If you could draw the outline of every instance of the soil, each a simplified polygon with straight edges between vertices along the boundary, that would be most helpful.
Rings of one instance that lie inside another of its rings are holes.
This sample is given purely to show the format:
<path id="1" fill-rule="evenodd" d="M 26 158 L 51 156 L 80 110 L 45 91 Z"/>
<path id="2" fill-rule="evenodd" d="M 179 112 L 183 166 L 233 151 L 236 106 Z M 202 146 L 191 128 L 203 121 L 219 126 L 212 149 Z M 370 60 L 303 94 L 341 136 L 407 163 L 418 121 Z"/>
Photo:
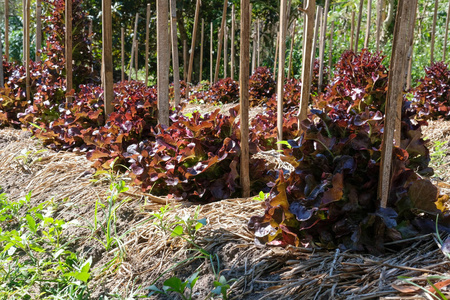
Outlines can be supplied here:
<path id="1" fill-rule="evenodd" d="M 211 295 L 215 281 L 222 274 L 231 286 L 228 293 L 229 299 L 348 299 L 369 299 L 389 296 L 393 299 L 401 299 L 404 295 L 395 289 L 397 277 L 403 275 L 421 279 L 424 284 L 428 275 L 449 275 L 450 265 L 431 236 L 420 237 L 410 242 L 410 246 L 400 251 L 393 246 L 383 258 L 355 253 L 297 248 L 272 248 L 255 243 L 253 234 L 246 229 L 249 216 L 262 214 L 261 203 L 253 199 L 229 199 L 199 207 L 186 202 L 165 201 L 169 209 L 164 218 L 168 225 L 175 222 L 177 217 L 192 216 L 198 211 L 198 218 L 207 218 L 207 225 L 198 232 L 194 242 L 213 256 L 213 260 L 203 258 L 200 252 L 192 250 L 194 246 L 182 239 L 170 236 L 170 232 L 155 225 L 152 213 L 159 212 L 164 205 L 133 187 L 118 200 L 123 202 L 117 210 L 117 234 L 123 244 L 120 250 L 115 246 L 107 252 L 100 242 L 106 240 L 101 230 L 94 231 L 88 228 L 93 226 L 96 201 L 106 204 L 110 181 L 107 176 L 97 176 L 84 155 L 70 152 L 56 152 L 46 149 L 27 132 L 7 128 L 0 130 L 0 186 L 11 200 L 17 200 L 31 191 L 31 206 L 49 200 L 59 206 L 54 216 L 72 222 L 63 235 L 70 241 L 72 250 L 86 257 L 92 257 L 93 278 L 90 284 L 93 299 L 104 299 L 115 292 L 132 300 L 138 295 L 145 295 L 145 288 L 153 284 L 161 288 L 163 281 L 175 275 L 184 280 L 199 271 L 199 278 L 193 290 L 193 299 L 204 299 Z M 441 189 L 441 193 L 450 194 L 450 145 L 447 140 L 450 133 L 450 121 L 432 121 L 423 134 L 430 138 L 430 152 L 440 150 L 439 160 L 432 162 L 436 175 L 432 178 Z M 105 222 L 105 214 L 100 210 L 97 216 L 99 224 Z M 153 296 L 148 299 L 177 299 L 175 295 L 169 297 Z M 446 141 L 438 150 L 432 145 L 437 141 Z M 124 174 L 121 179 L 129 181 Z"/>

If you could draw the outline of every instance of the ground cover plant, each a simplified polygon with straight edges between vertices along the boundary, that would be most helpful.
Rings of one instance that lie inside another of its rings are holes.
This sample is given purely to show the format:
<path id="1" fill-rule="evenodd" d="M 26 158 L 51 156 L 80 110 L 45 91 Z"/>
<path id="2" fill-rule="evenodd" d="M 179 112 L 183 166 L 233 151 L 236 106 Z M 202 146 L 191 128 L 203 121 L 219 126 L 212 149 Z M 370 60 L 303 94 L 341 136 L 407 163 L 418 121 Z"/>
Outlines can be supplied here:
<path id="1" fill-rule="evenodd" d="M 32 299 L 37 295 L 46 299 L 55 299 L 59 298 L 82 299 L 88 298 L 90 294 L 87 283 L 91 275 L 91 259 L 82 257 L 71 251 L 69 246 L 70 242 L 61 234 L 68 224 L 63 220 L 54 218 L 55 204 L 50 200 L 35 206 L 30 205 L 31 192 L 24 198 L 16 202 L 10 201 L 3 192 L 0 196 L 0 209 L 1 213 L 0 224 L 0 299 Z M 24 210 L 25 214 L 18 214 Z"/>

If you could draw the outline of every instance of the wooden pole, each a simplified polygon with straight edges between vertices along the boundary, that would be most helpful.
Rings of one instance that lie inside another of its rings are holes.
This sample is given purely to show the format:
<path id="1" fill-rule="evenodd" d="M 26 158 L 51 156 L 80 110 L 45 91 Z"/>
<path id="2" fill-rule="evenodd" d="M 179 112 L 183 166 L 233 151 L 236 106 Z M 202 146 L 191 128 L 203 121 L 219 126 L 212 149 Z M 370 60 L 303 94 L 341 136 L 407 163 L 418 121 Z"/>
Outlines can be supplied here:
<path id="1" fill-rule="evenodd" d="M 434 62 L 434 57 L 435 41 L 435 37 L 437 18 L 438 7 L 439 1 L 437 0 L 435 0 L 434 14 L 433 19 L 433 23 L 431 35 L 431 41 L 430 52 L 430 56 L 431 64 L 435 63 Z"/>
<path id="2" fill-rule="evenodd" d="M 93 23 L 92 19 L 89 19 L 88 32 L 89 50 L 92 54 L 93 48 Z M 93 72 L 94 66 L 92 63 L 90 67 L 91 72 Z"/>
<path id="3" fill-rule="evenodd" d="M 251 62 L 250 77 L 253 73 L 255 68 L 256 63 L 255 58 L 255 53 L 254 36 L 254 32 L 252 29 L 252 3 L 250 3 L 249 8 L 249 12 L 250 16 L 249 21 L 250 39 L 251 41 L 249 42 L 250 44 L 249 48 L 250 47 L 252 48 L 251 58 Z M 252 44 L 254 45 L 251 45 Z"/>
<path id="4" fill-rule="evenodd" d="M 231 76 L 230 76 L 234 81 L 235 77 L 235 26 L 236 20 L 235 11 L 235 7 L 233 4 L 232 9 L 232 13 L 231 32 L 231 59 L 230 64 L 231 62 L 231 68 L 230 70 Z"/>
<path id="5" fill-rule="evenodd" d="M 157 0 L 157 77 L 158 99 L 158 123 L 165 126 L 169 126 L 169 79 L 170 53 L 168 39 L 169 41 L 168 32 L 168 1 L 164 0 Z"/>
<path id="6" fill-rule="evenodd" d="M 136 38 L 135 53 L 135 80 L 138 81 L 138 62 L 139 46 L 139 42 Z"/>
<path id="7" fill-rule="evenodd" d="M 358 50 L 359 38 L 361 28 L 361 24 L 362 18 L 363 8 L 364 0 L 360 0 L 359 11 L 357 26 L 356 31 L 355 43 L 354 47 L 354 51 L 356 54 Z"/>
<path id="8" fill-rule="evenodd" d="M 210 26 L 210 82 L 212 85 L 214 81 L 213 74 L 213 24 L 211 21 Z"/>
<path id="9" fill-rule="evenodd" d="M 180 82 L 179 57 L 178 52 L 178 44 L 177 27 L 176 4 L 176 0 L 170 0 L 171 23 L 172 51 L 173 76 L 174 80 L 174 102 L 177 107 L 181 101 Z"/>
<path id="10" fill-rule="evenodd" d="M 310 86 L 313 78 L 313 72 L 315 64 L 316 56 L 317 41 L 318 37 L 318 33 L 320 29 L 321 19 L 321 17 L 323 13 L 323 9 L 321 6 L 317 6 L 316 17 L 314 31 L 314 36 L 313 41 L 311 61 L 310 62 L 311 66 L 310 70 L 309 83 Z"/>
<path id="11" fill-rule="evenodd" d="M 260 41 L 260 20 L 258 19 L 256 24 L 257 26 L 256 25 L 257 43 L 257 67 L 260 67 L 260 54 L 261 50 Z"/>
<path id="12" fill-rule="evenodd" d="M 221 55 L 223 40 L 224 30 L 227 12 L 227 7 L 228 1 L 224 0 L 223 11 L 221 25 L 219 36 L 218 48 L 217 55 L 215 74 L 214 78 L 214 82 L 218 82 L 220 63 L 221 59 Z"/>
<path id="13" fill-rule="evenodd" d="M 286 35 L 286 31 L 287 27 L 286 22 L 288 22 L 286 14 L 287 0 L 281 0 L 280 7 L 280 20 L 279 25 L 280 39 L 280 43 L 279 50 L 280 48 L 279 59 L 279 65 L 277 83 L 277 141 L 280 142 L 283 140 L 283 115 L 284 117 L 283 109 L 284 87 L 284 73 L 285 55 L 285 51 L 286 43 L 285 45 Z M 282 150 L 282 144 L 278 143 L 278 149 Z"/>
<path id="14" fill-rule="evenodd" d="M 410 36 L 411 36 L 408 54 L 408 67 L 406 77 L 406 86 L 405 90 L 408 91 L 411 89 L 412 77 L 413 56 L 414 50 L 414 37 L 416 20 L 417 16 L 417 11 L 414 15 L 413 24 L 415 26 L 412 26 Z M 396 134 L 399 134 L 401 131 L 401 122 L 397 122 L 396 125 Z M 399 142 L 400 142 L 400 135 L 396 135 L 395 139 Z"/>
<path id="15" fill-rule="evenodd" d="M 249 112 L 249 90 L 248 86 L 249 80 L 248 74 L 249 74 L 249 54 L 250 23 L 249 19 L 250 17 L 249 4 L 250 0 L 241 0 L 241 15 L 240 26 L 241 30 L 240 41 L 240 108 L 241 153 L 240 164 L 240 181 L 243 191 L 243 197 L 249 197 L 250 195 L 249 157 Z"/>
<path id="16" fill-rule="evenodd" d="M 365 39 L 364 44 L 364 48 L 366 48 L 366 50 L 369 46 L 370 33 L 371 21 L 372 3 L 372 0 L 368 0 L 367 9 L 367 23 Z"/>
<path id="17" fill-rule="evenodd" d="M 445 63 L 446 58 L 447 44 L 448 39 L 448 35 L 450 15 L 450 0 L 449 2 L 447 14 L 445 29 L 444 47 L 443 52 L 443 60 Z"/>
<path id="18" fill-rule="evenodd" d="M 187 79 L 188 67 L 188 63 L 187 56 L 188 58 L 187 47 L 187 40 L 183 40 L 183 75 L 185 83 L 187 84 Z M 187 96 L 186 97 L 187 99 Z"/>
<path id="19" fill-rule="evenodd" d="M 377 52 L 380 51 L 380 44 L 382 25 L 382 18 L 383 2 L 385 1 L 381 0 L 377 0 L 377 22 L 376 29 L 377 27 L 376 40 L 376 50 Z"/>
<path id="20" fill-rule="evenodd" d="M 294 22 L 291 37 L 291 41 L 289 57 L 289 63 L 287 79 L 291 79 L 292 67 L 293 62 L 292 61 L 293 52 L 293 48 L 295 40 L 296 21 L 296 20 L 294 20 Z"/>
<path id="21" fill-rule="evenodd" d="M 70 93 L 73 88 L 72 75 L 72 1 L 65 1 L 65 26 L 66 30 L 65 35 L 65 57 L 66 63 L 65 61 L 66 73 L 66 103 L 71 103 L 73 97 Z"/>
<path id="22" fill-rule="evenodd" d="M 227 71 L 228 55 L 227 51 L 228 45 L 228 29 L 226 25 L 224 28 L 224 62 L 223 66 L 224 70 L 224 78 L 227 78 Z"/>
<path id="23" fill-rule="evenodd" d="M 32 103 L 31 94 L 31 88 L 30 67 L 30 61 L 31 63 L 30 54 L 30 16 L 31 0 L 25 0 L 26 4 L 25 17 L 25 26 L 26 30 L 25 43 L 26 44 L 25 51 L 25 55 L 24 55 L 26 63 L 25 62 L 26 74 L 26 95 L 27 101 L 31 101 Z"/>
<path id="24" fill-rule="evenodd" d="M 193 66 L 195 51 L 195 46 L 197 33 L 199 17 L 199 14 L 201 2 L 200 0 L 197 0 L 196 4 L 196 8 L 194 22 L 191 44 L 191 50 L 189 62 L 188 76 L 187 79 L 187 88 L 189 87 L 188 83 L 191 83 L 192 78 Z M 187 92 L 186 97 L 188 97 L 188 93 Z"/>
<path id="25" fill-rule="evenodd" d="M 3 60 L 3 44 L 1 34 L 0 32 L 0 59 L 1 57 L 0 64 L 0 88 L 4 88 L 4 77 Z"/>
<path id="26" fill-rule="evenodd" d="M 202 17 L 201 34 L 201 40 L 200 57 L 200 62 L 199 79 L 199 83 L 202 82 L 203 66 L 203 60 L 204 42 L 204 20 Z"/>
<path id="27" fill-rule="evenodd" d="M 4 0 L 5 2 L 5 42 L 5 53 L 6 61 L 9 62 L 9 0 Z"/>
<path id="28" fill-rule="evenodd" d="M 314 14 L 316 9 L 315 0 L 307 0 L 305 7 L 304 19 L 305 33 L 303 41 L 303 47 L 302 70 L 302 82 L 307 83 L 311 82 L 311 72 L 312 66 L 311 61 L 313 57 L 312 53 L 312 49 L 314 30 Z M 309 101 L 311 84 L 302 84 L 301 89 L 301 96 L 298 115 L 299 123 L 307 118 L 307 112 Z"/>
<path id="29" fill-rule="evenodd" d="M 381 200 L 381 207 L 386 209 L 388 200 L 390 188 L 392 172 L 392 161 L 394 142 L 394 131 L 396 126 L 396 122 L 400 122 L 401 118 L 401 113 L 404 77 L 406 67 L 407 55 L 411 38 L 411 27 L 415 27 L 413 21 L 417 6 L 417 0 L 399 0 L 398 5 L 397 15 L 395 23 L 393 47 L 390 65 L 391 69 L 389 73 L 387 96 L 385 124 L 382 147 L 382 154 L 380 174 L 378 196 Z"/>
<path id="30" fill-rule="evenodd" d="M 150 3 L 148 3 L 147 6 L 146 25 L 146 33 L 145 52 L 145 86 L 148 86 L 149 68 L 149 30 L 150 22 L 151 10 Z"/>
<path id="31" fill-rule="evenodd" d="M 35 61 L 40 63 L 41 59 L 41 54 L 42 36 L 42 28 L 41 13 L 42 11 L 41 0 L 36 0 L 36 44 Z"/>
<path id="32" fill-rule="evenodd" d="M 256 58 L 257 54 L 256 47 L 256 35 L 255 31 L 253 31 L 252 38 L 252 57 L 251 70 L 251 74 L 253 74 L 256 68 Z"/>
<path id="33" fill-rule="evenodd" d="M 356 12 L 352 11 L 351 16 L 351 30 L 350 43 L 350 47 L 349 49 L 353 50 L 354 44 L 354 31 L 355 23 L 354 25 L 355 19 L 355 13 Z"/>
<path id="34" fill-rule="evenodd" d="M 318 91 L 321 92 L 323 91 L 323 77 L 324 69 L 325 47 L 326 40 L 327 24 L 327 18 L 329 9 L 330 1 L 331 0 L 326 0 L 325 5 L 325 7 L 323 17 L 323 21 L 321 29 L 320 43 L 319 50 L 319 64 L 320 62 L 319 71 L 319 76 Z"/>
<path id="35" fill-rule="evenodd" d="M 25 52 L 26 48 L 26 30 L 25 26 L 26 20 L 26 0 L 22 0 L 23 19 L 23 47 L 22 60 L 24 67 L 26 63 L 26 56 Z"/>
<path id="36" fill-rule="evenodd" d="M 276 79 L 277 62 L 278 56 L 279 38 L 279 33 L 278 31 L 276 40 L 275 55 L 274 62 L 273 75 L 275 78 L 273 79 Z"/>
<path id="37" fill-rule="evenodd" d="M 329 36 L 329 51 L 328 66 L 329 74 L 330 74 L 329 78 L 331 78 L 332 72 L 333 63 L 332 65 L 333 55 L 333 38 L 335 26 L 335 22 L 333 21 L 331 25 L 331 28 Z"/>
<path id="38" fill-rule="evenodd" d="M 104 89 L 105 116 L 109 116 L 114 110 L 113 102 L 114 100 L 113 64 L 112 49 L 112 19 L 111 4 L 111 0 L 102 0 L 102 48 L 103 68 L 102 72 L 104 73 L 102 77 L 104 81 L 102 85 Z"/>
<path id="39" fill-rule="evenodd" d="M 134 32 L 133 36 L 131 53 L 130 58 L 130 63 L 128 80 L 131 81 L 134 56 L 135 56 L 135 51 L 137 30 L 139 18 L 139 13 L 136 13 L 135 24 L 134 28 Z"/>
<path id="40" fill-rule="evenodd" d="M 124 35 L 126 34 L 124 32 L 125 30 L 123 26 L 121 29 L 121 81 L 124 81 L 125 79 L 125 56 L 124 39 L 125 39 Z"/>

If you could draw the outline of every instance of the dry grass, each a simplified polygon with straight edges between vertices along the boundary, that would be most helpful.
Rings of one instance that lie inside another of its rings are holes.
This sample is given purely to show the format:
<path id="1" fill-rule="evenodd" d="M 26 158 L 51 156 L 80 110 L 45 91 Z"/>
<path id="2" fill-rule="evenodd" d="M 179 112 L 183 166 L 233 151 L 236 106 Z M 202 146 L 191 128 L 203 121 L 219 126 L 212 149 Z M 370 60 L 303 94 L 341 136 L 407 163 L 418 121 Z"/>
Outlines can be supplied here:
<path id="1" fill-rule="evenodd" d="M 399 250 L 399 245 L 388 245 L 386 254 L 379 257 L 358 253 L 298 248 L 273 248 L 255 244 L 253 234 L 247 230 L 248 219 L 263 212 L 261 203 L 250 198 L 225 200 L 201 206 L 199 218 L 206 217 L 209 224 L 198 232 L 196 243 L 219 259 L 221 273 L 229 280 L 233 279 L 230 290 L 230 299 L 374 299 L 384 297 L 388 299 L 432 299 L 419 289 L 407 294 L 399 292 L 407 284 L 397 276 L 407 276 L 412 281 L 422 286 L 427 286 L 427 278 L 433 274 L 450 278 L 450 262 L 440 250 L 435 235 L 422 236 L 408 242 L 404 250 Z M 210 293 L 214 276 L 211 261 L 198 257 L 200 252 L 191 250 L 192 246 L 181 239 L 170 237 L 170 233 L 160 229 L 153 224 L 152 214 L 167 203 L 176 208 L 168 212 L 165 218 L 170 224 L 176 216 L 193 215 L 198 206 L 187 203 L 169 203 L 167 199 L 144 194 L 133 188 L 125 195 L 133 199 L 121 207 L 118 214 L 121 231 L 135 229 L 123 239 L 126 251 L 124 258 L 115 262 L 115 268 L 102 273 L 101 267 L 115 257 L 115 250 L 104 252 L 96 260 L 94 275 L 91 286 L 94 290 L 93 298 L 112 292 L 129 295 L 133 288 L 148 286 L 155 282 L 161 286 L 163 279 L 175 275 L 184 278 L 199 270 L 201 275 L 194 293 L 196 299 L 202 299 Z M 93 171 L 85 157 L 74 153 L 46 151 L 35 155 L 43 147 L 35 140 L 31 140 L 27 134 L 16 130 L 5 129 L 0 131 L 0 184 L 12 200 L 24 196 L 28 191 L 33 190 L 33 201 L 37 203 L 54 197 L 55 202 L 61 203 L 58 218 L 86 220 L 93 217 L 93 205 L 96 199 L 106 199 L 108 183 L 92 185 Z M 79 251 L 89 252 L 86 247 L 96 247 L 86 236 L 76 246 Z M 437 130 L 449 124 L 433 124 L 435 131 L 427 129 L 426 135 L 434 139 L 438 137 Z M 31 152 L 29 162 L 21 163 L 17 158 L 24 149 Z M 73 228 L 67 234 L 87 235 L 84 231 Z"/>

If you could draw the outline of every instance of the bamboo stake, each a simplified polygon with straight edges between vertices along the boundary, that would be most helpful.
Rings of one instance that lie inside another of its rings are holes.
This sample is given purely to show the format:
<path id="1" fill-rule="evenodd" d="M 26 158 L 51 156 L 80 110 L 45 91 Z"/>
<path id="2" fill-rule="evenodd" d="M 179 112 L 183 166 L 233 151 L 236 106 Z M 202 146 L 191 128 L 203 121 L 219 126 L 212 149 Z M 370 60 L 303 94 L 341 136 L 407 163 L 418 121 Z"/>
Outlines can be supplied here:
<path id="1" fill-rule="evenodd" d="M 287 0 L 281 0 L 280 7 L 280 21 L 279 25 L 280 39 L 280 43 L 279 50 L 280 48 L 279 59 L 279 64 L 277 86 L 277 141 L 280 142 L 283 140 L 283 109 L 284 87 L 284 73 L 285 55 L 285 51 L 286 43 L 285 45 L 286 35 L 286 28 L 287 30 L 286 22 L 288 21 L 286 17 L 287 12 L 286 10 L 287 4 Z M 278 149 L 281 150 L 282 148 L 282 144 L 278 143 Z"/>
<path id="2" fill-rule="evenodd" d="M 203 59 L 204 41 L 204 20 L 202 17 L 201 34 L 201 40 L 200 57 L 200 64 L 199 79 L 199 83 L 202 82 L 203 66 Z"/>
<path id="3" fill-rule="evenodd" d="M 434 14 L 433 19 L 433 23 L 431 35 L 431 39 L 430 56 L 431 64 L 435 63 L 434 62 L 434 58 L 435 40 L 435 36 L 437 19 L 438 5 L 439 0 L 435 0 Z"/>
<path id="4" fill-rule="evenodd" d="M 138 81 L 138 62 L 139 46 L 139 42 L 140 41 L 136 40 L 135 53 L 135 80 Z"/>
<path id="5" fill-rule="evenodd" d="M 228 0 L 224 0 L 223 11 L 221 25 L 219 36 L 218 49 L 217 54 L 216 67 L 215 71 L 214 82 L 217 82 L 218 80 L 220 63 L 221 59 L 221 55 L 223 39 L 225 23 L 226 19 L 227 9 Z"/>
<path id="6" fill-rule="evenodd" d="M 178 46 L 177 26 L 176 5 L 176 0 L 170 0 L 171 20 L 171 26 L 172 48 L 172 61 L 173 67 L 174 89 L 174 101 L 176 106 L 180 105 L 181 100 L 180 83 L 180 74 L 179 65 Z"/>
<path id="7" fill-rule="evenodd" d="M 413 21 L 417 6 L 417 0 L 399 0 L 394 32 L 393 48 L 390 65 L 391 69 L 389 75 L 387 96 L 385 124 L 382 147 L 382 154 L 378 194 L 381 201 L 380 207 L 386 208 L 389 196 L 392 172 L 392 164 L 394 132 L 396 125 L 401 119 L 401 112 L 404 76 L 406 66 L 407 54 L 412 36 L 410 28 L 414 26 Z"/>
<path id="8" fill-rule="evenodd" d="M 158 106 L 158 122 L 160 125 L 167 126 L 169 125 L 169 77 L 170 55 L 168 40 L 169 40 L 168 33 L 168 1 L 164 0 L 157 0 L 157 70 Z"/>
<path id="9" fill-rule="evenodd" d="M 410 42 L 408 56 L 408 65 L 406 77 L 406 91 L 408 91 L 411 89 L 412 77 L 412 69 L 413 61 L 414 47 L 415 27 L 417 15 L 417 11 L 415 15 L 414 13 L 413 25 L 411 29 L 412 30 L 410 34 L 411 37 Z M 397 122 L 396 125 L 396 134 L 401 132 L 401 122 Z M 399 135 L 395 137 L 396 140 L 400 142 L 400 137 Z"/>
<path id="10" fill-rule="evenodd" d="M 36 0 L 36 44 L 35 61 L 40 63 L 41 59 L 41 55 L 42 35 L 42 28 L 41 13 L 42 11 L 41 0 Z M 7 0 L 4 1 L 7 2 Z"/>
<path id="11" fill-rule="evenodd" d="M 369 46 L 370 30 L 370 29 L 372 5 L 372 0 L 368 0 L 367 9 L 367 23 L 365 39 L 364 44 L 364 48 L 366 48 L 366 50 Z"/>
<path id="12" fill-rule="evenodd" d="M 350 43 L 350 47 L 349 49 L 353 50 L 354 44 L 354 31 L 355 23 L 354 25 L 355 19 L 355 13 L 356 12 L 352 11 L 351 16 L 351 30 Z"/>
<path id="13" fill-rule="evenodd" d="M 145 86 L 148 86 L 149 68 L 149 29 L 151 12 L 150 8 L 150 3 L 148 3 L 147 6 L 146 25 L 146 30 L 145 49 Z"/>
<path id="14" fill-rule="evenodd" d="M 92 54 L 93 48 L 93 42 L 92 44 L 93 38 L 93 23 L 92 19 L 89 19 L 88 35 L 89 45 L 89 50 Z M 94 67 L 93 63 L 90 67 L 91 71 L 92 73 L 94 68 Z"/>
<path id="15" fill-rule="evenodd" d="M 380 44 L 381 34 L 382 26 L 381 28 L 382 22 L 382 18 L 383 2 L 385 1 L 381 0 L 377 0 L 377 23 L 376 28 L 377 26 L 376 41 L 376 50 L 377 52 L 380 51 Z"/>
<path id="16" fill-rule="evenodd" d="M 213 74 L 213 24 L 211 21 L 210 26 L 210 82 L 212 85 L 214 81 Z"/>
<path id="17" fill-rule="evenodd" d="M 232 14 L 231 33 L 231 68 L 230 70 L 231 76 L 230 76 L 234 81 L 235 77 L 235 24 L 236 20 L 235 11 L 235 7 L 236 6 L 232 5 Z"/>
<path id="18" fill-rule="evenodd" d="M 277 61 L 278 55 L 279 39 L 279 33 L 278 31 L 276 41 L 275 54 L 274 63 L 273 74 L 275 78 L 273 79 L 276 79 Z"/>
<path id="19" fill-rule="evenodd" d="M 5 42 L 5 51 L 6 61 L 9 62 L 9 0 L 4 0 L 5 2 Z"/>
<path id="20" fill-rule="evenodd" d="M 450 15 L 450 0 L 449 2 L 447 14 L 445 29 L 444 47 L 443 52 L 443 60 L 445 63 L 446 58 L 447 44 L 448 39 L 448 35 Z"/>
<path id="21" fill-rule="evenodd" d="M 251 74 L 253 74 L 256 68 L 256 40 L 255 31 L 253 31 L 252 40 L 252 59 Z"/>
<path id="22" fill-rule="evenodd" d="M 30 61 L 31 63 L 30 56 L 30 16 L 31 0 L 25 0 L 26 4 L 25 15 L 25 29 L 26 27 L 25 43 L 26 47 L 25 48 L 25 58 L 26 64 L 25 62 L 26 74 L 26 99 L 32 103 L 31 94 L 31 88 L 30 67 Z"/>
<path id="23" fill-rule="evenodd" d="M 261 50 L 260 45 L 260 21 L 258 18 L 256 25 L 257 23 L 257 28 L 256 32 L 257 36 L 257 67 L 260 67 L 260 54 Z"/>
<path id="24" fill-rule="evenodd" d="M 189 82 L 190 84 L 192 79 L 193 65 L 195 52 L 195 48 L 198 25 L 201 1 L 197 0 L 196 4 L 196 8 L 194 22 L 191 45 L 191 50 L 189 62 L 189 67 L 188 71 L 187 84 L 186 88 L 188 89 L 189 85 Z M 186 90 L 186 96 L 188 99 L 188 95 L 189 96 L 187 92 L 189 90 Z"/>
<path id="25" fill-rule="evenodd" d="M 227 78 L 227 65 L 228 59 L 227 55 L 228 41 L 227 34 L 228 36 L 227 27 L 226 25 L 224 28 L 224 62 L 223 66 L 224 70 L 224 78 Z"/>
<path id="26" fill-rule="evenodd" d="M 364 0 L 360 0 L 359 10 L 358 21 L 356 31 L 356 35 L 354 48 L 354 52 L 357 53 L 358 50 L 359 38 L 361 26 L 362 17 L 363 9 Z"/>
<path id="27" fill-rule="evenodd" d="M 4 77 L 3 60 L 3 46 L 1 34 L 0 32 L 0 59 L 1 57 L 0 64 L 0 88 L 4 88 Z"/>
<path id="28" fill-rule="evenodd" d="M 329 78 L 331 78 L 332 73 L 332 69 L 333 65 L 332 66 L 333 52 L 333 38 L 335 26 L 335 22 L 333 21 L 331 25 L 331 28 L 329 36 L 329 51 L 328 66 L 329 74 L 330 74 Z"/>
<path id="29" fill-rule="evenodd" d="M 22 50 L 23 48 L 22 59 L 23 64 L 25 67 L 26 61 L 26 56 L 25 52 L 26 48 L 26 30 L 25 26 L 26 20 L 26 0 L 22 0 L 23 24 L 23 45 Z"/>
<path id="30" fill-rule="evenodd" d="M 311 50 L 312 54 L 310 63 L 311 65 L 309 79 L 309 84 L 310 86 L 313 78 L 313 72 L 315 64 L 316 56 L 318 33 L 320 29 L 321 19 L 321 17 L 323 13 L 323 9 L 321 6 L 317 6 L 316 17 L 314 31 L 313 45 Z"/>
<path id="31" fill-rule="evenodd" d="M 303 44 L 302 72 L 302 82 L 307 83 L 311 82 L 311 72 L 312 66 L 311 61 L 313 57 L 312 52 L 314 29 L 314 13 L 316 9 L 315 0 L 307 0 L 307 5 L 305 1 L 304 23 L 305 29 Z M 302 84 L 301 91 L 301 96 L 298 115 L 299 123 L 307 118 L 307 112 L 309 101 L 311 84 Z M 319 15 L 317 12 L 317 18 Z"/>
<path id="32" fill-rule="evenodd" d="M 130 66 L 128 80 L 131 81 L 132 72 L 134 56 L 135 51 L 136 41 L 137 30 L 139 18 L 139 13 L 136 13 L 135 24 L 134 28 L 134 32 L 133 36 L 131 53 L 130 58 Z"/>
<path id="33" fill-rule="evenodd" d="M 249 136 L 249 90 L 248 86 L 249 80 L 248 73 L 249 75 L 249 48 L 250 28 L 250 24 L 249 20 L 250 16 L 249 7 L 249 0 L 241 0 L 241 15 L 240 26 L 241 30 L 240 43 L 240 112 L 241 150 L 240 165 L 241 163 L 240 174 L 240 181 L 243 191 L 243 197 L 250 197 L 249 155 L 249 142 L 248 144 Z"/>
<path id="34" fill-rule="evenodd" d="M 125 59 L 124 38 L 124 32 L 125 30 L 123 26 L 121 29 L 121 81 L 124 81 L 125 79 L 125 66 L 124 68 L 125 63 Z"/>
<path id="35" fill-rule="evenodd" d="M 320 65 L 319 66 L 319 76 L 318 91 L 322 93 L 323 87 L 323 80 L 324 66 L 325 48 L 326 38 L 328 14 L 330 2 L 330 0 L 326 0 L 325 4 L 325 8 L 323 17 L 323 21 L 321 31 L 320 41 L 319 52 L 319 57 L 320 55 L 319 61 Z"/>
<path id="36" fill-rule="evenodd" d="M 102 72 L 104 73 L 102 77 L 104 81 L 102 85 L 104 89 L 105 113 L 106 116 L 110 115 L 114 110 L 113 102 L 114 98 L 113 79 L 113 68 L 112 45 L 112 21 L 111 4 L 111 0 L 102 0 L 102 53 L 103 67 Z"/>
<path id="37" fill-rule="evenodd" d="M 185 40 L 183 40 L 183 75 L 185 83 L 187 83 L 188 64 L 188 60 L 187 59 L 188 55 L 187 50 L 187 41 Z"/>
<path id="38" fill-rule="evenodd" d="M 66 103 L 71 103 L 73 96 L 70 94 L 73 88 L 72 75 L 72 1 L 65 1 L 65 26 L 66 30 L 65 35 L 65 57 L 66 63 L 65 61 L 66 73 Z"/>
<path id="39" fill-rule="evenodd" d="M 293 52 L 293 48 L 295 40 L 296 21 L 296 20 L 294 20 L 293 28 L 291 36 L 291 41 L 289 57 L 289 63 L 287 79 L 291 79 L 292 67 L 293 62 L 292 61 Z"/>

